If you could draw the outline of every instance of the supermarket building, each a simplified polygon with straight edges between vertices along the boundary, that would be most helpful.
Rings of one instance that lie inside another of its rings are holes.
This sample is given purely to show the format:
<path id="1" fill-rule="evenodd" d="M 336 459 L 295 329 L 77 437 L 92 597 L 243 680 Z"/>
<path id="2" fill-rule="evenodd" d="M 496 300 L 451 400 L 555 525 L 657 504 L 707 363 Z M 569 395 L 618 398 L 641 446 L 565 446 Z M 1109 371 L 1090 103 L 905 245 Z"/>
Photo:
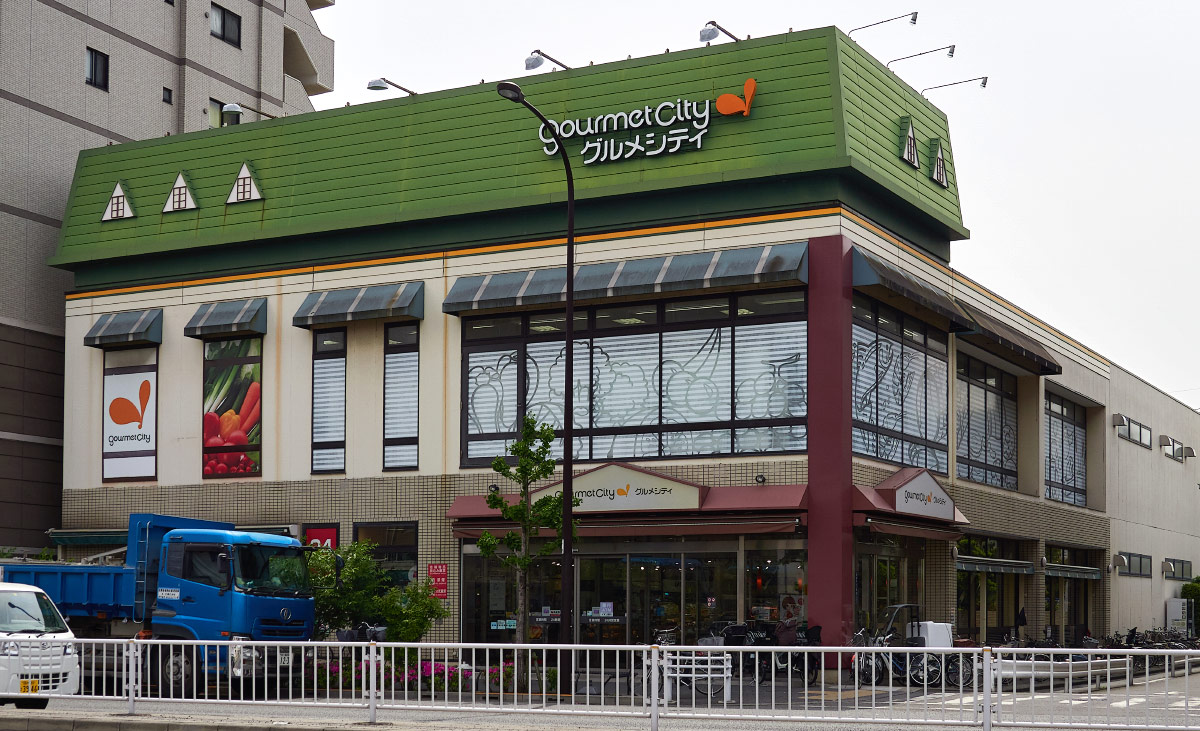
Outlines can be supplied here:
<path id="1" fill-rule="evenodd" d="M 1071 642 L 1084 633 L 1163 624 L 1165 606 L 1200 557 L 1192 446 L 1200 444 L 1200 415 L 950 267 L 951 243 L 965 238 L 947 117 L 839 31 L 825 28 L 531 77 L 523 90 L 558 125 L 575 168 L 577 203 L 575 434 L 580 527 L 575 558 L 578 637 L 589 642 L 642 642 L 673 625 L 690 641 L 716 621 L 807 619 L 835 642 L 897 602 L 919 603 L 926 617 L 954 623 L 959 636 L 993 642 L 1014 631 Z M 511 640 L 516 607 L 511 578 L 474 547 L 480 533 L 505 527 L 483 502 L 489 489 L 510 490 L 487 466 L 514 436 L 519 413 L 563 427 L 564 183 L 553 143 L 530 116 L 484 85 L 88 151 L 80 156 L 54 265 L 75 272 L 76 290 L 67 296 L 63 528 L 52 535 L 64 556 L 94 555 L 115 543 L 129 512 L 156 511 L 286 529 L 329 544 L 369 538 L 398 582 L 444 574 L 451 617 L 434 631 L 435 639 Z M 536 638 L 557 636 L 557 555 L 535 571 L 531 602 Z"/>

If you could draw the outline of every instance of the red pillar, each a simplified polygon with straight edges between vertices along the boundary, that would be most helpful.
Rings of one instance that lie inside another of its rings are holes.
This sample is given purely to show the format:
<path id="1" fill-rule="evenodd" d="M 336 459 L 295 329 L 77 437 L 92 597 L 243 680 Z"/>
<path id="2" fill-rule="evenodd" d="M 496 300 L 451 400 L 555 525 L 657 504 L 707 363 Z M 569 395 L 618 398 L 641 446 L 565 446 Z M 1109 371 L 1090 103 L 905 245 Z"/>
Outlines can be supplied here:
<path id="1" fill-rule="evenodd" d="M 822 626 L 824 644 L 848 644 L 854 630 L 854 560 L 852 527 L 851 356 L 852 288 L 850 242 L 841 235 L 810 239 L 809 243 L 808 324 L 808 544 L 808 624 Z"/>

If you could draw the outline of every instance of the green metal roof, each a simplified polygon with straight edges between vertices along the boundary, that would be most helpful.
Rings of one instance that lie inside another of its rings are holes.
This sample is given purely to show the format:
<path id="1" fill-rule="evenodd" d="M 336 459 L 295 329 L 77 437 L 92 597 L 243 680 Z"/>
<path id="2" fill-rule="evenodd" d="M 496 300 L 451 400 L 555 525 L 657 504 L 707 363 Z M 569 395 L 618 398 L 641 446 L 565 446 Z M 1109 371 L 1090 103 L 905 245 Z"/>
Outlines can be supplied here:
<path id="1" fill-rule="evenodd" d="M 130 257 L 193 255 L 203 246 L 242 250 L 253 243 L 333 232 L 395 230 L 385 247 L 404 251 L 403 224 L 546 205 L 564 198 L 561 163 L 543 152 L 532 115 L 497 96 L 493 83 L 386 101 L 84 151 L 80 154 L 58 248 L 48 263 L 81 272 L 107 261 L 104 279 L 111 284 L 122 278 L 114 260 Z M 581 163 L 582 138 L 569 139 L 579 201 L 632 197 L 688 187 L 741 183 L 834 170 L 858 176 L 945 241 L 964 237 L 947 121 L 943 114 L 836 28 L 823 28 L 533 76 L 520 81 L 527 95 L 551 119 L 583 118 L 640 108 L 679 98 L 711 102 L 724 93 L 740 94 L 747 77 L 758 81 L 749 117 L 713 115 L 701 149 L 587 165 Z M 136 217 L 104 222 L 100 220 L 117 180 L 140 202 Z M 243 162 L 249 164 L 263 199 L 227 204 Z M 900 159 L 902 118 L 913 120 L 922 166 L 916 170 Z M 195 196 L 196 209 L 161 212 L 181 171 Z M 944 188 L 931 179 L 930 140 L 941 140 L 950 185 Z M 352 252 L 324 246 L 324 261 L 348 258 Z M 219 249 L 204 257 L 209 271 L 219 267 Z"/>

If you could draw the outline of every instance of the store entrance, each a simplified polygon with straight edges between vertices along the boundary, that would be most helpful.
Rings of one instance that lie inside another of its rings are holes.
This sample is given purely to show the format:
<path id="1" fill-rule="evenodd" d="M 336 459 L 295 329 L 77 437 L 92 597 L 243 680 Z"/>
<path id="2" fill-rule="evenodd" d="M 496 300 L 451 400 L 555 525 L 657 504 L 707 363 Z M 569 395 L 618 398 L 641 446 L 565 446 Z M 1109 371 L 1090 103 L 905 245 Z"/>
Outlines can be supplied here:
<path id="1" fill-rule="evenodd" d="M 580 556 L 576 562 L 578 640 L 585 644 L 652 644 L 661 632 L 669 632 L 671 642 L 693 643 L 713 626 L 737 620 L 737 552 L 694 553 L 599 555 Z"/>

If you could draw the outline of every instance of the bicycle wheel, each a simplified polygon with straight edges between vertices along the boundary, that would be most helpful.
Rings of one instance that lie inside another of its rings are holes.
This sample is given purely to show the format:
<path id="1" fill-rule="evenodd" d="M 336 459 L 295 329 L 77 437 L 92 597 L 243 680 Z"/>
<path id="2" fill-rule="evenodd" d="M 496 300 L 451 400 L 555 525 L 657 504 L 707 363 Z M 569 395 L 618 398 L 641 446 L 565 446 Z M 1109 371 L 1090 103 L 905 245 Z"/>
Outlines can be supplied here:
<path id="1" fill-rule="evenodd" d="M 971 685 L 974 677 L 974 660 L 971 655 L 961 654 L 950 654 L 945 659 L 943 667 L 943 674 L 948 684 L 961 690 Z"/>
<path id="2" fill-rule="evenodd" d="M 908 661 L 907 673 L 910 684 L 921 686 L 934 686 L 940 683 L 942 671 L 941 663 L 935 655 L 921 653 L 923 654 L 913 654 Z"/>
<path id="3" fill-rule="evenodd" d="M 882 684 L 886 667 L 881 657 L 875 653 L 864 654 L 860 653 L 857 659 L 856 674 L 861 685 L 866 686 L 876 686 Z"/>

